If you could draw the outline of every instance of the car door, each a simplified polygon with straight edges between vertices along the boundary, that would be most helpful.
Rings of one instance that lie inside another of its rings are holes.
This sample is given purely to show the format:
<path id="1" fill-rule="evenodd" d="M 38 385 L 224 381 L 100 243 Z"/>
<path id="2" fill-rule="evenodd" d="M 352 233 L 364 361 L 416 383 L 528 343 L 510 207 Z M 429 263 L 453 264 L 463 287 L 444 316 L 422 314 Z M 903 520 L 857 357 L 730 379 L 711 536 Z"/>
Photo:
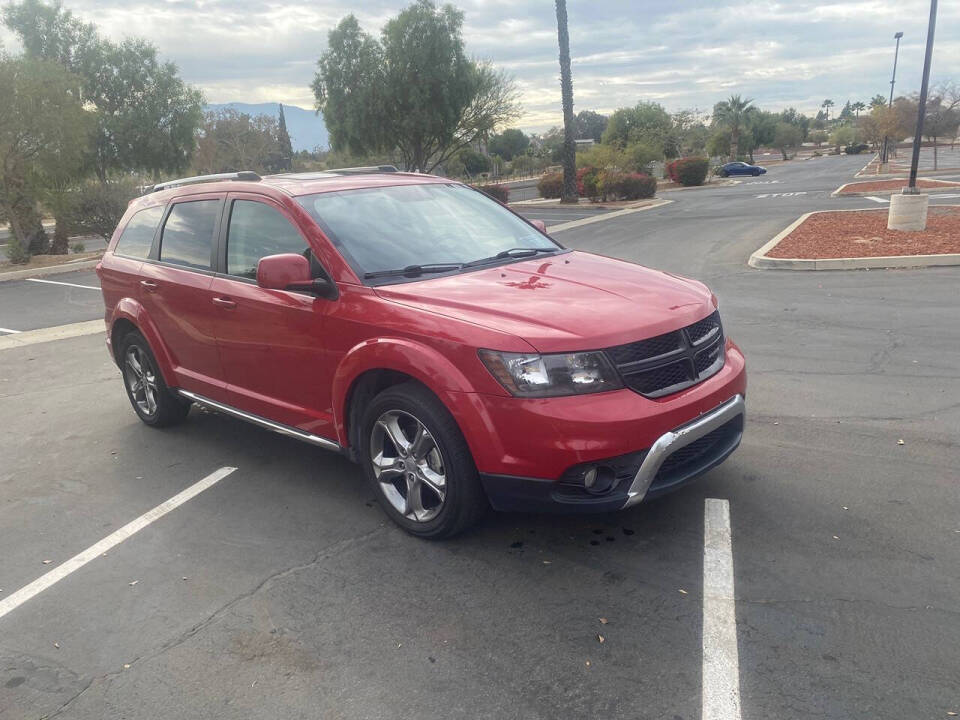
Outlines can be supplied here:
<path id="1" fill-rule="evenodd" d="M 331 405 L 332 360 L 324 348 L 325 317 L 335 302 L 305 293 L 261 288 L 256 283 L 256 269 L 259 258 L 282 253 L 297 253 L 307 255 L 316 276 L 324 273 L 297 224 L 281 205 L 264 196 L 242 193 L 230 193 L 220 243 L 218 275 L 212 285 L 214 298 L 218 303 L 217 340 L 231 405 L 245 411 L 328 438 L 336 438 Z"/>
<path id="2" fill-rule="evenodd" d="M 224 201 L 223 195 L 204 194 L 184 197 L 171 203 L 149 259 L 141 265 L 140 300 L 146 313 L 155 326 L 172 362 L 177 386 L 216 400 L 225 401 L 226 391 L 213 325 L 217 317 L 211 286 L 213 280 L 214 242 L 218 232 Z"/>

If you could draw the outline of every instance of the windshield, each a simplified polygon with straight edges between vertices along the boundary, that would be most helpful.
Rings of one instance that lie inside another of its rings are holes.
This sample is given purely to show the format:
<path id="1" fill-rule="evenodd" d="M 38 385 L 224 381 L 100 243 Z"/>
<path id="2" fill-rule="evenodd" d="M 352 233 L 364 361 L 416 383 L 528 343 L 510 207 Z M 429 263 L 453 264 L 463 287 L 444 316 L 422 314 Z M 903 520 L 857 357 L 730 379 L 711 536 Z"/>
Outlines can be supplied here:
<path id="1" fill-rule="evenodd" d="M 445 264 L 459 265 L 486 258 L 518 248 L 558 251 L 563 249 L 520 218 L 480 192 L 459 184 L 419 184 L 361 189 L 302 196 L 298 199 L 337 247 L 359 276 L 409 267 Z"/>

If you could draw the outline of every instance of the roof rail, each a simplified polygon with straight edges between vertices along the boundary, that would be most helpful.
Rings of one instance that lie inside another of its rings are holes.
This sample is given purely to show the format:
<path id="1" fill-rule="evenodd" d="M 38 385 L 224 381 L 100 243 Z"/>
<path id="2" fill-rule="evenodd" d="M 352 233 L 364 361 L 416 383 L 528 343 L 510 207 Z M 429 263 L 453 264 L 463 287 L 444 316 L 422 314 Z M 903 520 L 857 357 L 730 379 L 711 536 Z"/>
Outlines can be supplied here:
<path id="1" fill-rule="evenodd" d="M 182 178 L 156 184 L 147 190 L 147 192 L 155 192 L 176 187 L 209 182 L 224 181 L 261 181 L 261 176 L 254 172 L 250 171 L 238 171 L 240 172 L 222 173 Z"/>
<path id="2" fill-rule="evenodd" d="M 393 165 L 379 165 L 377 166 L 355 167 L 324 170 L 324 173 L 345 175 L 358 174 L 396 173 L 400 171 Z"/>

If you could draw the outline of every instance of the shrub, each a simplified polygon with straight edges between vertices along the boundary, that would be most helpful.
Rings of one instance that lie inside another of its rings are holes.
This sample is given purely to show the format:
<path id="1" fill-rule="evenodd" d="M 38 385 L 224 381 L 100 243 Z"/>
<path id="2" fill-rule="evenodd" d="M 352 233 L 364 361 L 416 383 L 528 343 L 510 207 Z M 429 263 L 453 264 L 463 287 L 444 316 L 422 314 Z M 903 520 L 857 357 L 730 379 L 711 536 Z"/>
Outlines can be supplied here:
<path id="1" fill-rule="evenodd" d="M 600 172 L 597 168 L 590 166 L 586 166 L 577 170 L 576 177 L 578 194 L 582 197 L 587 197 L 593 200 L 599 199 L 601 194 L 598 184 L 598 179 Z"/>
<path id="2" fill-rule="evenodd" d="M 664 170 L 665 174 L 667 178 L 674 182 L 679 183 L 679 179 L 677 173 L 677 165 L 680 161 L 678 159 L 666 164 Z"/>
<path id="3" fill-rule="evenodd" d="M 859 144 L 849 145 L 845 147 L 844 152 L 847 154 L 859 154 L 870 148 L 866 143 L 857 143 Z"/>
<path id="4" fill-rule="evenodd" d="M 598 179 L 598 189 L 604 200 L 632 200 L 653 197 L 656 191 L 657 184 L 656 179 L 648 175 L 640 173 L 602 172 Z"/>
<path id="5" fill-rule="evenodd" d="M 96 235 L 109 240 L 127 208 L 129 202 L 139 194 L 136 182 L 130 179 L 102 183 L 92 179 L 72 191 L 64 198 L 62 212 L 58 213 L 58 219 L 62 219 L 70 233 L 78 232 L 88 235 Z"/>
<path id="6" fill-rule="evenodd" d="M 542 176 L 537 185 L 540 196 L 544 198 L 561 198 L 563 189 L 563 173 L 554 173 Z"/>
<path id="7" fill-rule="evenodd" d="M 697 186 L 703 184 L 707 176 L 709 169 L 709 159 L 702 157 L 689 157 L 682 158 L 672 163 L 677 180 L 676 181 L 685 186 Z"/>
<path id="8" fill-rule="evenodd" d="M 642 173 L 623 173 L 618 179 L 618 194 L 622 199 L 631 200 L 646 198 L 650 198 L 655 195 L 657 187 L 657 182 L 655 178 L 649 175 Z"/>
<path id="9" fill-rule="evenodd" d="M 24 264 L 30 261 L 31 255 L 28 249 L 24 248 L 19 239 L 12 232 L 7 242 L 6 252 L 9 262 L 13 264 Z"/>
<path id="10" fill-rule="evenodd" d="M 492 185 L 473 186 L 490 197 L 504 204 L 508 203 L 509 199 L 509 189 L 506 185 L 498 184 L 490 184 Z"/>
<path id="11" fill-rule="evenodd" d="M 83 242 L 77 241 L 70 245 L 71 251 L 75 253 L 85 253 L 85 246 Z"/>
<path id="12" fill-rule="evenodd" d="M 634 143 L 627 146 L 624 151 L 624 170 L 643 173 L 652 162 L 658 162 L 663 160 L 663 153 L 642 143 Z"/>

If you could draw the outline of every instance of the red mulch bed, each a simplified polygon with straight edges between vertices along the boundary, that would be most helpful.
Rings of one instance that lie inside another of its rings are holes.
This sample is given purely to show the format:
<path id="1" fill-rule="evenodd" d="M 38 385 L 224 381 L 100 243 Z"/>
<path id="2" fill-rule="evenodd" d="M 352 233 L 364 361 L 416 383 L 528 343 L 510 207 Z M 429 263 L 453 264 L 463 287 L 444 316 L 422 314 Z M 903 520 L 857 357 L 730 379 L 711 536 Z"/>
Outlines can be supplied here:
<path id="1" fill-rule="evenodd" d="M 823 212 L 812 215 L 767 253 L 768 257 L 781 258 L 824 259 L 836 258 L 894 256 L 960 253 L 960 207 L 929 207 L 926 231 L 917 232 L 887 230 L 888 209 Z"/>
<path id="2" fill-rule="evenodd" d="M 850 193 L 868 192 L 891 191 L 895 192 L 908 185 L 908 179 L 904 178 L 902 179 L 893 179 L 889 180 L 857 182 L 846 185 L 838 194 L 842 195 Z M 960 183 L 954 182 L 930 179 L 917 179 L 917 186 L 921 188 L 960 187 Z"/>

